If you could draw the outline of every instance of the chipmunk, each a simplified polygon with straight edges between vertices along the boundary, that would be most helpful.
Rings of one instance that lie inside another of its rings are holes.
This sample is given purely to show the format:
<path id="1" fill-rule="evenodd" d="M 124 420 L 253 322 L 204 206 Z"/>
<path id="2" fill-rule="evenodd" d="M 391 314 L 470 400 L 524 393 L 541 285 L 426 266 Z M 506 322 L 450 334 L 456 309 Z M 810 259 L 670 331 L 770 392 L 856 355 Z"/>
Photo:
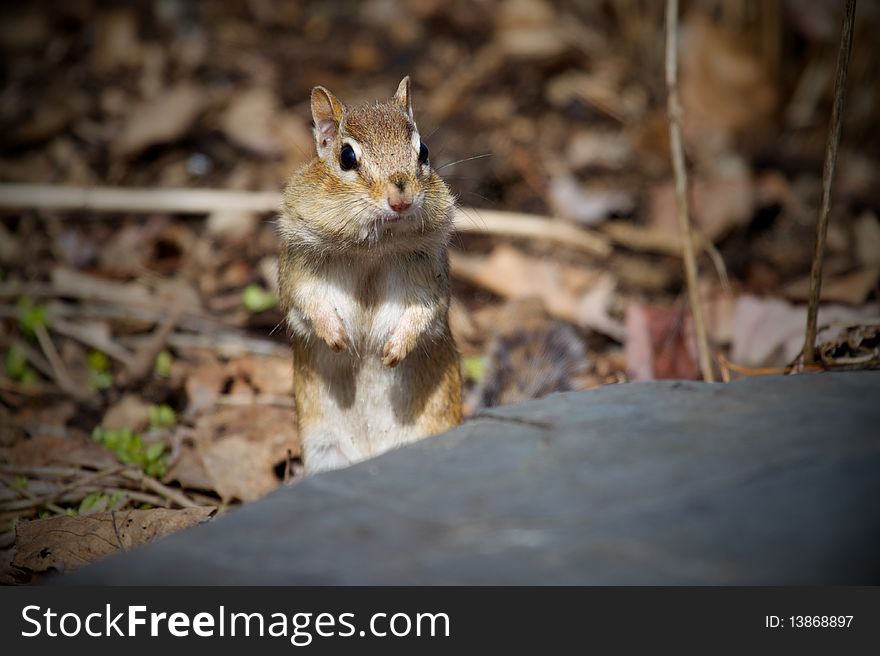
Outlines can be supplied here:
<path id="1" fill-rule="evenodd" d="M 413 116 L 409 77 L 404 77 L 391 100 L 366 106 L 345 106 L 328 89 L 318 86 L 310 93 L 317 157 L 294 174 L 285 187 L 279 227 L 281 246 L 279 261 L 280 303 L 290 330 L 294 359 L 294 395 L 306 474 L 343 467 L 454 426 L 462 421 L 460 360 L 448 323 L 450 288 L 447 244 L 451 231 L 455 199 L 431 165 Z"/>

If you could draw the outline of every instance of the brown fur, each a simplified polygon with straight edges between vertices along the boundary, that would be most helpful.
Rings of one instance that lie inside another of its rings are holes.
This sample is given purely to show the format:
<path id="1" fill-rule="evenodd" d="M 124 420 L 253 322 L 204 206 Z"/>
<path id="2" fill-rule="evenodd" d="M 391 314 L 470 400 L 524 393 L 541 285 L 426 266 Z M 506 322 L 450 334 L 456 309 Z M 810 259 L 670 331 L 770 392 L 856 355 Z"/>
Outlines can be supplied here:
<path id="1" fill-rule="evenodd" d="M 406 78 L 391 101 L 348 109 L 324 88 L 316 88 L 311 95 L 318 157 L 292 176 L 284 191 L 284 211 L 279 225 L 282 242 L 279 264 L 280 303 L 291 327 L 294 358 L 294 389 L 306 471 L 312 472 L 344 465 L 454 426 L 461 421 L 461 383 L 458 354 L 448 326 L 449 278 L 447 249 L 454 199 L 430 165 L 418 162 L 418 134 L 409 103 L 409 86 Z M 360 154 L 356 171 L 343 171 L 338 158 L 346 143 Z M 397 215 L 389 205 L 412 200 L 412 210 Z"/>

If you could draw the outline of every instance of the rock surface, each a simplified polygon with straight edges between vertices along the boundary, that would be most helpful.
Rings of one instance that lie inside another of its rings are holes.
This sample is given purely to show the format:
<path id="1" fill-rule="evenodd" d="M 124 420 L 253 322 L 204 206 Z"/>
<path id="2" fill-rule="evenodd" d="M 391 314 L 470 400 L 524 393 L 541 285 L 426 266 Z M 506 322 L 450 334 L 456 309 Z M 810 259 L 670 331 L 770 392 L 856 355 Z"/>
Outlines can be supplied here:
<path id="1" fill-rule="evenodd" d="M 67 584 L 722 584 L 880 584 L 880 371 L 751 378 L 727 385 L 680 382 L 635 383 L 565 394 L 487 412 L 455 430 L 344 470 L 319 475 L 202 525 L 57 579 Z"/>

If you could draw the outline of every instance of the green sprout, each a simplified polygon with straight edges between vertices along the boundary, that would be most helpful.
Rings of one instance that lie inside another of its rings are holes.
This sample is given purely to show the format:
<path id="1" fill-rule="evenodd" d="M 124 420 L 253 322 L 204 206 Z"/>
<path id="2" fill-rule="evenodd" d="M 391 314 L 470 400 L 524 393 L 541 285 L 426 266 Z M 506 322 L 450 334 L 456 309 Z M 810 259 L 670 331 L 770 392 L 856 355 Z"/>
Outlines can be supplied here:
<path id="1" fill-rule="evenodd" d="M 462 358 L 462 366 L 465 378 L 479 382 L 484 378 L 486 371 L 486 362 L 484 357 L 480 356 L 471 356 Z"/>
<path id="2" fill-rule="evenodd" d="M 109 369 L 110 365 L 109 359 L 103 352 L 97 351 L 91 351 L 88 357 L 89 383 L 91 391 L 98 391 L 110 388 L 113 384 L 113 376 Z"/>
<path id="3" fill-rule="evenodd" d="M 172 356 L 167 350 L 163 350 L 155 357 L 154 372 L 159 376 L 165 378 L 170 377 L 173 360 Z"/>
<path id="4" fill-rule="evenodd" d="M 28 296 L 21 296 L 16 304 L 19 311 L 19 327 L 26 336 L 33 338 L 36 332 L 39 328 L 45 328 L 47 321 L 47 311 L 45 305 L 34 303 Z"/>
<path id="5" fill-rule="evenodd" d="M 149 408 L 149 421 L 151 429 L 165 429 L 173 427 L 177 421 L 176 413 L 168 404 L 161 404 L 159 405 L 154 405 Z"/>
<path id="6" fill-rule="evenodd" d="M 29 367 L 26 355 L 21 348 L 14 344 L 7 351 L 5 362 L 5 373 L 10 379 L 27 384 L 32 384 L 37 382 L 37 377 L 34 371 Z"/>
<path id="7" fill-rule="evenodd" d="M 259 313 L 277 306 L 277 298 L 270 292 L 256 284 L 250 284 L 244 290 L 242 296 L 242 301 L 245 308 L 252 313 Z"/>
<path id="8" fill-rule="evenodd" d="M 92 431 L 92 438 L 113 452 L 117 459 L 124 464 L 139 466 L 148 476 L 160 478 L 166 473 L 168 466 L 166 455 L 167 446 L 161 442 L 145 445 L 140 435 L 134 433 L 129 429 L 105 429 L 99 426 Z"/>

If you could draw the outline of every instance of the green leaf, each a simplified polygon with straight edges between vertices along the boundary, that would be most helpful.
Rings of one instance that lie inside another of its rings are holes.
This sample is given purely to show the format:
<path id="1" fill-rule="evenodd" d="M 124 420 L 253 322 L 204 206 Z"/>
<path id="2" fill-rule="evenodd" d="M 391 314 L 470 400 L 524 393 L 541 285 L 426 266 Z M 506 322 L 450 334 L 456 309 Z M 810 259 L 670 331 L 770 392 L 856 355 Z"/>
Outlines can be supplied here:
<path id="1" fill-rule="evenodd" d="M 112 373 L 106 371 L 102 372 L 97 372 L 90 370 L 89 373 L 89 386 L 92 391 L 99 391 L 107 389 L 113 386 L 114 380 Z"/>
<path id="2" fill-rule="evenodd" d="M 97 373 L 105 372 L 109 370 L 109 358 L 101 351 L 94 350 L 89 353 L 88 360 L 88 366 L 91 371 Z"/>
<path id="3" fill-rule="evenodd" d="M 149 420 L 151 428 L 158 429 L 165 429 L 174 426 L 177 420 L 176 413 L 168 404 L 152 405 L 149 410 Z"/>
<path id="4" fill-rule="evenodd" d="M 252 313 L 258 313 L 272 308 L 277 305 L 277 300 L 275 296 L 257 284 L 250 284 L 244 290 L 242 296 L 242 301 L 245 308 Z"/>
<path id="5" fill-rule="evenodd" d="M 90 510 L 94 509 L 97 505 L 103 501 L 105 502 L 109 500 L 107 496 L 100 492 L 93 492 L 86 496 L 81 502 L 77 511 L 80 515 L 88 514 Z"/>
<path id="6" fill-rule="evenodd" d="M 5 362 L 5 371 L 7 376 L 11 379 L 22 382 L 29 382 L 25 380 L 30 369 L 28 365 L 27 358 L 23 350 L 13 343 L 7 352 Z"/>
<path id="7" fill-rule="evenodd" d="M 123 500 L 126 496 L 124 492 L 119 490 L 110 495 L 109 499 L 108 508 L 115 508 L 119 502 Z"/>
<path id="8" fill-rule="evenodd" d="M 482 356 L 471 356 L 462 358 L 462 366 L 465 377 L 471 380 L 478 382 L 484 378 L 486 371 L 486 359 Z"/>
<path id="9" fill-rule="evenodd" d="M 173 360 L 171 354 L 166 350 L 162 350 L 156 357 L 154 367 L 154 371 L 158 376 L 167 378 L 170 377 Z"/>
<path id="10" fill-rule="evenodd" d="M 45 305 L 34 303 L 28 296 L 23 296 L 18 300 L 17 305 L 20 314 L 19 319 L 19 324 L 20 328 L 24 334 L 30 337 L 34 336 L 37 329 L 41 327 L 45 328 L 47 321 L 47 311 Z"/>
<path id="11" fill-rule="evenodd" d="M 165 451 L 165 444 L 161 442 L 157 442 L 152 444 L 151 444 L 146 448 L 145 457 L 148 464 L 158 461 Z"/>
<path id="12" fill-rule="evenodd" d="M 141 436 L 133 433 L 130 429 L 120 429 L 108 430 L 98 426 L 92 432 L 93 439 L 112 451 L 118 460 L 124 464 L 138 466 L 149 476 L 160 477 L 166 474 L 168 465 L 166 455 L 167 445 L 161 442 L 145 445 Z M 167 422 L 170 417 L 172 426 L 176 418 L 170 406 L 165 406 L 166 410 L 160 410 L 161 415 L 159 419 Z M 109 506 L 116 502 L 111 500 Z M 160 405 L 153 408 L 161 408 Z"/>
<path id="13" fill-rule="evenodd" d="M 28 489 L 28 479 L 24 476 L 19 475 L 13 480 L 12 485 L 15 489 L 23 491 Z"/>

